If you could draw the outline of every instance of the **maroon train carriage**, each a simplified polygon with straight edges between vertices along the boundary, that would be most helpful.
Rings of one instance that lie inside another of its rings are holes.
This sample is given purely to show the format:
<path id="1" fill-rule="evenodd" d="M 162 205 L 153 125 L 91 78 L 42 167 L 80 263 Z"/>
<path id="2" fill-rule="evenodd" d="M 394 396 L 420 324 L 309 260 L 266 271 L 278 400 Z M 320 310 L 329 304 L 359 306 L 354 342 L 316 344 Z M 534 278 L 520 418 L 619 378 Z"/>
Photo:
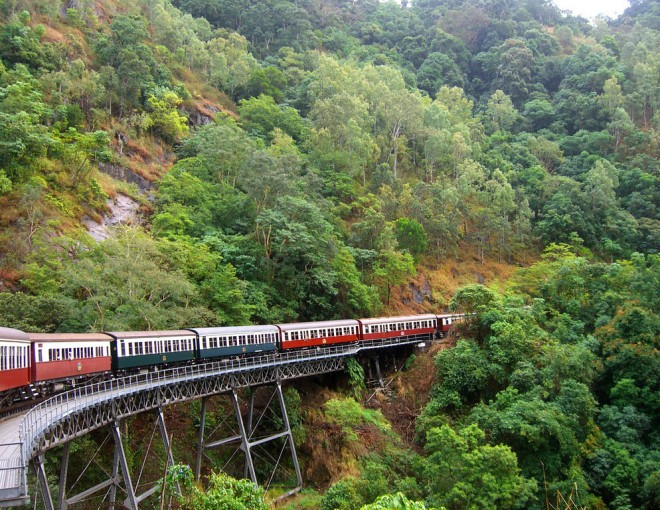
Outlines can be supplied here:
<path id="1" fill-rule="evenodd" d="M 437 316 L 438 320 L 438 326 L 441 338 L 442 337 L 446 336 L 450 330 L 453 324 L 462 322 L 465 314 L 444 314 Z"/>
<path id="2" fill-rule="evenodd" d="M 67 334 L 63 333 L 45 334 L 32 333 L 28 335 L 32 343 L 32 364 L 31 379 L 33 384 L 56 381 L 72 381 L 85 378 L 98 373 L 111 372 L 111 353 L 110 348 L 111 336 L 101 333 Z"/>
<path id="3" fill-rule="evenodd" d="M 29 385 L 30 381 L 30 341 L 28 335 L 21 331 L 12 328 L 0 327 L 0 393 Z"/>
<path id="4" fill-rule="evenodd" d="M 437 329 L 437 316 L 430 314 L 423 315 L 360 319 L 360 323 L 362 328 L 362 341 L 386 339 L 395 337 L 400 338 L 415 337 L 421 341 L 432 339 L 436 333 Z"/>
<path id="5" fill-rule="evenodd" d="M 339 320 L 335 321 L 330 321 L 284 324 L 276 326 L 280 329 L 280 346 L 282 350 L 312 347 L 355 342 L 359 340 L 359 322 L 356 320 Z"/>

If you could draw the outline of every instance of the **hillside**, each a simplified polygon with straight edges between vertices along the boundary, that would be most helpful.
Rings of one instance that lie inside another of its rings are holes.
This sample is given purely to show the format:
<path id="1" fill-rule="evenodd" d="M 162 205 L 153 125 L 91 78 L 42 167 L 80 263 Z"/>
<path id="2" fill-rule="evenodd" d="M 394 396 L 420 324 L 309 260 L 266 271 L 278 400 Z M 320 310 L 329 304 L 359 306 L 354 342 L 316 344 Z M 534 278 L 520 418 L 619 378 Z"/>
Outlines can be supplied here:
<path id="1" fill-rule="evenodd" d="M 0 3 L 0 314 L 2 325 L 36 332 L 170 329 L 194 326 L 261 324 L 460 309 L 478 312 L 476 323 L 456 349 L 435 358 L 435 386 L 420 419 L 400 429 L 402 444 L 439 462 L 432 466 L 398 451 L 387 462 L 401 462 L 408 471 L 378 487 L 439 507 L 463 508 L 469 503 L 455 486 L 434 486 L 430 480 L 457 468 L 438 461 L 454 447 L 487 465 L 497 453 L 510 464 L 500 475 L 521 495 L 467 491 L 480 507 L 522 508 L 542 505 L 548 493 L 584 493 L 580 508 L 654 508 L 658 500 L 658 312 L 660 64 L 660 6 L 653 0 L 635 0 L 619 19 L 590 21 L 562 13 L 548 0 L 419 0 L 400 2 L 368 0 L 7 0 Z M 387 409 L 421 408 L 404 382 Z M 378 497 L 346 482 L 335 491 L 357 491 L 362 505 Z M 352 472 L 358 481 L 368 470 L 356 461 Z M 471 369 L 453 373 L 451 362 Z"/>

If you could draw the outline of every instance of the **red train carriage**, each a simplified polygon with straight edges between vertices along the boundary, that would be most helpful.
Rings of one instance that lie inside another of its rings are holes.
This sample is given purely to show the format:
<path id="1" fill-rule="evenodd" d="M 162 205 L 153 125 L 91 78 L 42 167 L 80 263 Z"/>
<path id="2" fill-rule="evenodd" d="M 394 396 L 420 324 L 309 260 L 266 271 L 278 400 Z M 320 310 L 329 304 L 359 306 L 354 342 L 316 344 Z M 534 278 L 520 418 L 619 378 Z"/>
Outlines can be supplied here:
<path id="1" fill-rule="evenodd" d="M 451 328 L 453 323 L 461 323 L 464 317 L 464 314 L 444 314 L 437 316 L 438 320 L 438 326 L 440 334 L 443 337 L 447 335 Z"/>
<path id="2" fill-rule="evenodd" d="M 28 335 L 18 330 L 10 328 L 0 327 L 0 392 L 2 392 L 29 385 L 30 369 L 30 341 Z"/>
<path id="3" fill-rule="evenodd" d="M 362 331 L 362 337 L 363 341 L 396 338 L 416 337 L 420 340 L 427 340 L 432 339 L 437 330 L 437 317 L 433 314 L 422 315 L 360 319 Z"/>
<path id="4" fill-rule="evenodd" d="M 33 383 L 49 381 L 57 381 L 74 380 L 88 377 L 92 374 L 108 372 L 111 370 L 111 360 L 110 343 L 111 339 L 108 335 L 100 333 L 70 334 L 35 334 L 28 334 L 32 345 L 32 368 L 31 375 Z"/>
<path id="5" fill-rule="evenodd" d="M 330 321 L 286 324 L 276 326 L 280 329 L 280 345 L 282 350 L 311 347 L 354 342 L 359 341 L 359 322 L 356 320 L 339 320 L 335 321 Z"/>

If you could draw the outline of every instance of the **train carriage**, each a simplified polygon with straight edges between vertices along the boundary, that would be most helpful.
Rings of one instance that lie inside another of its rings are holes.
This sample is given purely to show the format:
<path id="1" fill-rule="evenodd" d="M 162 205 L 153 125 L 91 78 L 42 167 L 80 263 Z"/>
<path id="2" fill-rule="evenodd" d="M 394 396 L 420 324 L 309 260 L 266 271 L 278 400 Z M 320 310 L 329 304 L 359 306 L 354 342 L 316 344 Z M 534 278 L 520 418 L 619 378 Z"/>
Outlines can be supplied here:
<path id="1" fill-rule="evenodd" d="M 42 383 L 48 381 L 63 381 L 87 378 L 91 374 L 107 372 L 111 371 L 110 336 L 100 333 L 79 333 L 73 334 L 57 333 L 51 334 L 29 333 L 29 338 L 32 344 L 32 360 L 31 379 L 33 383 Z"/>
<path id="2" fill-rule="evenodd" d="M 440 334 L 442 337 L 446 336 L 449 332 L 453 324 L 462 322 L 464 318 L 465 314 L 444 314 L 437 316 L 438 320 L 438 327 Z"/>
<path id="3" fill-rule="evenodd" d="M 199 359 L 242 355 L 276 351 L 280 332 L 276 326 L 267 326 L 210 327 L 206 328 L 190 328 L 198 337 L 198 355 Z"/>
<path id="4" fill-rule="evenodd" d="M 107 332 L 112 338 L 111 345 L 113 370 L 117 371 L 138 368 L 190 361 L 195 359 L 197 350 L 195 333 L 189 330 L 164 330 L 166 331 L 118 332 Z"/>
<path id="5" fill-rule="evenodd" d="M 436 315 L 427 314 L 423 315 L 360 319 L 363 341 L 378 340 L 394 338 L 407 339 L 413 337 L 421 341 L 433 339 L 437 331 L 437 319 Z"/>
<path id="6" fill-rule="evenodd" d="M 356 320 L 338 320 L 336 321 L 330 321 L 284 324 L 276 326 L 281 330 L 281 350 L 312 347 L 355 342 L 359 340 L 360 330 L 359 322 Z"/>
<path id="7" fill-rule="evenodd" d="M 30 354 L 30 342 L 29 337 L 26 333 L 12 328 L 0 327 L 0 392 L 3 392 L 28 385 L 30 381 L 30 367 L 31 363 Z"/>

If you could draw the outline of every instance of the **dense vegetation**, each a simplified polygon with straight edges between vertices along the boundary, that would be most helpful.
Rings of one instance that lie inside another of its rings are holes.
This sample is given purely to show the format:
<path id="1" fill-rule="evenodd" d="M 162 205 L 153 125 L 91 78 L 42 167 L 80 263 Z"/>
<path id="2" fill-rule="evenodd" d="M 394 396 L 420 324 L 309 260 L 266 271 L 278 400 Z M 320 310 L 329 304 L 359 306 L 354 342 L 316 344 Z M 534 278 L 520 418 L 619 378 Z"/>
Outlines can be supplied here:
<path id="1" fill-rule="evenodd" d="M 99 0 L 93 1 L 0 0 L 0 313 L 4 325 L 35 331 L 146 329 L 367 316 L 391 311 L 398 287 L 453 260 L 518 264 L 535 258 L 549 246 L 540 262 L 520 272 L 500 294 L 480 287 L 464 287 L 452 302 L 460 309 L 480 312 L 470 336 L 437 358 L 438 385 L 419 422 L 419 439 L 427 452 L 422 460 L 402 450 L 368 462 L 364 476 L 377 476 L 380 493 L 346 481 L 333 491 L 362 505 L 389 491 L 391 501 L 421 501 L 449 508 L 521 508 L 544 505 L 545 494 L 575 494 L 584 507 L 621 509 L 658 506 L 658 251 L 660 244 L 658 141 L 660 94 L 660 7 L 652 0 L 635 0 L 620 19 L 589 21 L 559 12 L 549 0 L 423 0 L 404 2 L 317 0 Z M 140 202 L 144 225 L 119 227 L 108 240 L 96 242 L 81 224 L 84 219 L 99 220 L 120 192 Z M 127 168 L 156 184 L 153 197 L 99 172 L 110 167 Z M 438 310 L 449 302 L 437 287 L 420 309 Z"/>

